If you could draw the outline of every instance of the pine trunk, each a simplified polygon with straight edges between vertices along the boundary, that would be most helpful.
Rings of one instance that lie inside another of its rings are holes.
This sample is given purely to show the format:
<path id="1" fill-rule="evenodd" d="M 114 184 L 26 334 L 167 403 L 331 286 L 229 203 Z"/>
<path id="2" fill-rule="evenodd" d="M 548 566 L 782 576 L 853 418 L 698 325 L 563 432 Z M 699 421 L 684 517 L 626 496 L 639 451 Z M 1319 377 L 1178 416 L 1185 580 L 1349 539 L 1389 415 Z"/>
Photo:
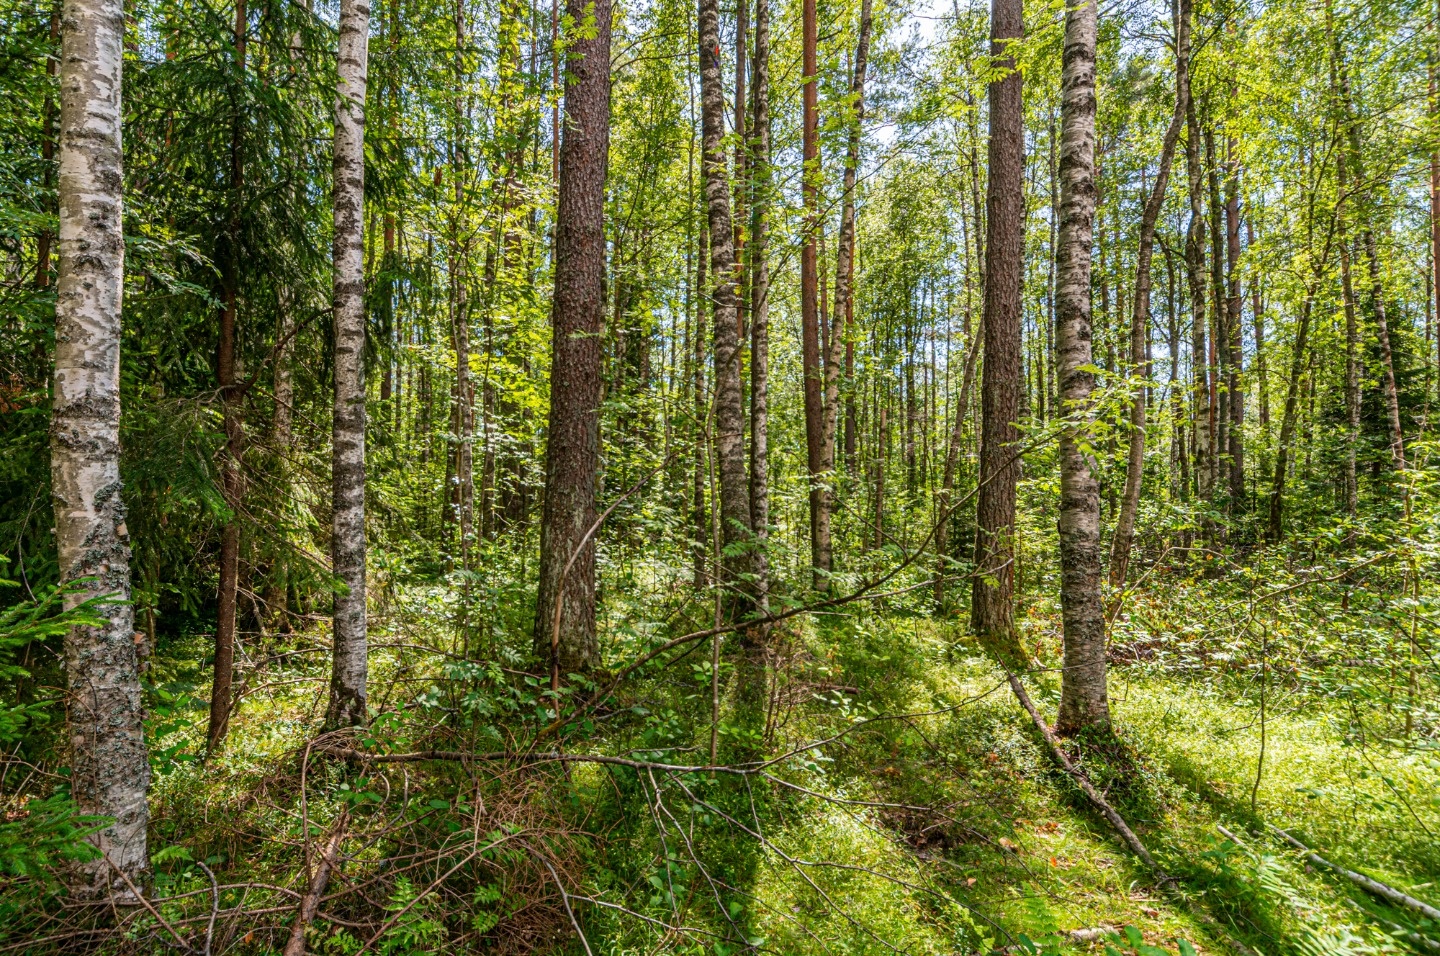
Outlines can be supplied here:
<path id="1" fill-rule="evenodd" d="M 222 406 L 222 427 L 225 437 L 220 464 L 221 492 L 229 514 L 221 532 L 218 577 L 217 613 L 212 672 L 212 687 L 207 734 L 207 749 L 212 752 L 222 744 L 227 733 L 231 705 L 239 578 L 240 527 L 239 516 L 243 494 L 241 462 L 243 435 L 237 376 L 238 293 L 240 258 L 240 207 L 244 185 L 242 127 L 238 117 L 232 127 L 230 147 L 230 210 L 224 258 L 221 264 L 222 305 L 217 350 L 217 378 Z M 233 28 L 233 49 L 237 73 L 242 83 L 246 70 L 248 18 L 246 0 L 237 0 Z"/>
<path id="2" fill-rule="evenodd" d="M 853 255 L 855 247 L 855 196 L 864 110 L 864 91 L 872 20 L 870 0 L 862 0 L 853 76 L 851 86 L 852 114 L 847 125 L 847 152 L 842 178 L 842 195 L 840 228 L 836 243 L 835 297 L 824 364 L 824 389 L 821 466 L 823 480 L 821 498 L 827 532 L 833 523 L 836 493 L 836 455 L 840 405 L 840 379 L 847 338 L 845 318 L 851 311 L 853 300 Z"/>
<path id="3" fill-rule="evenodd" d="M 596 631 L 596 566 L 594 537 L 584 540 L 596 520 L 603 357 L 602 345 L 605 305 L 605 260 L 604 203 L 607 174 L 610 110 L 610 1 L 597 0 L 592 11 L 585 0 L 567 0 L 567 14 L 580 23 L 593 11 L 595 36 L 575 40 L 567 66 L 555 244 L 555 291 L 552 318 L 552 354 L 545 500 L 542 520 L 540 570 L 534 637 L 535 655 L 550 662 L 553 685 L 561 675 L 592 670 L 600 663 Z"/>
<path id="4" fill-rule="evenodd" d="M 817 66 L 817 21 L 816 0 L 802 0 L 802 191 L 805 216 L 801 260 L 801 304 L 803 395 L 806 433 L 812 586 L 821 591 L 828 585 L 827 573 L 831 570 L 829 515 L 824 494 L 824 388 L 821 361 L 821 318 L 819 304 L 818 240 L 821 227 L 818 182 L 820 176 L 819 161 Z"/>
<path id="5" fill-rule="evenodd" d="M 1021 385 L 1021 297 L 1023 266 L 1024 175 L 1024 119 L 1022 77 L 1007 46 L 1023 37 L 1023 0 L 991 0 L 991 53 L 1000 76 L 989 84 L 988 180 L 986 206 L 985 292 L 983 322 L 985 360 L 982 381 L 982 437 L 971 617 L 972 628 L 985 646 L 1004 660 L 1018 663 L 1024 656 L 1013 623 L 1014 575 L 1014 529 L 1019 468 L 1017 423 Z"/>

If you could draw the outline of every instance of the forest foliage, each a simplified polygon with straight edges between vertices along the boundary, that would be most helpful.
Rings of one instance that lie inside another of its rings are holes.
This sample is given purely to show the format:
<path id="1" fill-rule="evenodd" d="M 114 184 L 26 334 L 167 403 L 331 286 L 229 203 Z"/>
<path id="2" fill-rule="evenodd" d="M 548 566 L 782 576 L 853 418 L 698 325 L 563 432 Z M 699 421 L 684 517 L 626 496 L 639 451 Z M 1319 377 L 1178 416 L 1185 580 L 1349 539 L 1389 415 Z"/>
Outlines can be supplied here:
<path id="1" fill-rule="evenodd" d="M 1415 0 L 1137 0 L 1097 6 L 1091 187 L 1074 192 L 1069 59 L 1079 5 L 1027 3 L 1021 40 L 991 50 L 992 7 L 888 0 L 471 0 L 378 0 L 369 8 L 362 142 L 343 176 L 336 96 L 356 79 L 337 47 L 358 0 L 131 0 L 123 5 L 118 456 L 143 744 L 149 787 L 139 864 L 118 866 L 99 850 L 116 817 L 87 803 L 74 643 L 114 622 L 116 603 L 66 569 L 52 477 L 62 272 L 62 39 L 106 0 L 0 1 L 0 953 L 826 953 L 1386 954 L 1440 950 L 1440 483 L 1432 411 L 1440 408 L 1440 13 Z M 1093 655 L 1105 717 L 1074 728 L 1076 569 L 1060 533 L 1078 466 L 1094 479 Z M 1065 211 L 1092 196 L 1084 362 L 1066 364 Z M 358 579 L 360 707 L 337 716 L 343 632 L 335 617 Z M 1019 258 L 997 265 L 988 211 L 998 175 L 1017 188 Z M 344 538 L 339 438 L 361 446 L 360 537 Z M 362 248 L 353 327 L 341 323 L 343 243 Z M 335 199 L 363 173 L 363 216 L 347 228 Z M 1009 481 L 1016 505 L 997 527 L 982 501 Z M 359 434 L 340 424 L 345 382 L 361 389 Z M 1024 79 L 1020 114 L 999 115 L 995 90 Z M 991 139 L 1018 135 L 1021 165 L 1003 172 Z M 108 900 L 81 892 L 77 871 L 110 883 Z M 1420 905 L 1380 895 L 1340 871 L 1355 871 Z M 1015 414 L 991 411 L 1008 385 Z"/>

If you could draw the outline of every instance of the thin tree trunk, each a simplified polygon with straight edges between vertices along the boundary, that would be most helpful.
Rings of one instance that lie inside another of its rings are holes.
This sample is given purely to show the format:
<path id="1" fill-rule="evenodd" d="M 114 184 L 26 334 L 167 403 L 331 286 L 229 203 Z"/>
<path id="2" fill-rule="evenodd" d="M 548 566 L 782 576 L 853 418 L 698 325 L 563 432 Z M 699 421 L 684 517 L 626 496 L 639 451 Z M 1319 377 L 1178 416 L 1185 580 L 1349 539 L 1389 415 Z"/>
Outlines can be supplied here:
<path id="1" fill-rule="evenodd" d="M 213 753 L 226 738 L 231 704 L 239 574 L 240 528 L 239 512 L 243 495 L 241 464 L 243 429 L 237 383 L 237 341 L 241 191 L 244 187 L 242 121 L 238 115 L 233 121 L 230 147 L 229 212 L 225 254 L 221 265 L 222 303 L 217 354 L 217 377 L 222 405 L 222 426 L 225 436 L 220 465 L 221 491 L 229 514 L 221 532 L 211 697 L 207 733 L 207 749 Z M 233 30 L 233 50 L 240 83 L 245 76 L 248 20 L 246 0 L 237 0 Z"/>
<path id="2" fill-rule="evenodd" d="M 270 440 L 275 458 L 275 480 L 286 493 L 290 488 L 294 397 L 293 366 L 296 298 L 292 287 L 286 286 L 279 290 L 279 312 L 276 332 L 278 346 L 275 353 L 272 386 L 274 401 Z M 266 592 L 263 601 L 269 626 L 288 632 L 288 576 L 284 556 L 277 555 L 271 566 Z"/>
<path id="3" fill-rule="evenodd" d="M 364 207 L 364 115 L 368 68 L 369 4 L 364 0 L 341 0 L 337 62 L 338 85 L 335 114 L 334 172 L 334 360 L 332 569 L 342 586 L 335 594 L 333 614 L 333 662 L 326 725 L 331 728 L 366 724 L 367 640 L 367 581 L 365 507 L 366 448 L 365 442 L 366 404 L 364 365 L 366 325 L 363 251 Z"/>
<path id="4" fill-rule="evenodd" d="M 818 185 L 819 175 L 817 27 L 816 0 L 802 0 L 802 191 L 805 216 L 801 260 L 801 309 L 803 388 L 809 492 L 810 543 L 813 587 L 821 591 L 829 580 L 824 576 L 830 569 L 828 513 L 824 497 L 824 390 L 821 365 L 821 319 L 819 312 L 818 236 L 821 228 Z"/>
<path id="5" fill-rule="evenodd" d="M 47 192 L 54 185 L 56 138 L 55 124 L 57 109 L 48 85 L 43 107 L 43 120 L 41 150 L 43 186 Z M 48 228 L 40 230 L 37 236 L 37 258 L 34 284 L 39 290 L 50 286 L 52 233 Z M 52 0 L 49 30 L 49 38 L 52 48 L 58 46 L 60 39 L 61 3 Z M 57 77 L 59 69 L 59 56 L 49 56 L 46 63 L 46 72 L 49 77 Z"/>
<path id="6" fill-rule="evenodd" d="M 275 457 L 275 479 L 280 488 L 288 492 L 291 477 L 290 468 L 294 407 L 293 357 L 294 353 L 295 311 L 299 303 L 294 285 L 286 283 L 278 290 L 277 343 L 274 362 L 272 386 L 274 401 L 270 440 Z M 288 573 L 284 556 L 277 554 L 271 566 L 263 603 L 269 626 L 286 632 L 290 630 L 288 611 Z M 299 67 L 303 51 L 301 36 L 297 31 L 292 33 L 289 42 L 289 73 L 293 77 Z M 293 186 L 288 197 L 292 203 L 297 198 Z M 307 12 L 311 6 L 308 0 L 304 5 Z"/>
<path id="7" fill-rule="evenodd" d="M 856 242 L 852 228 L 850 242 L 849 272 L 845 280 L 851 292 L 846 301 L 844 318 L 845 326 L 845 341 L 844 374 L 847 385 L 845 401 L 844 452 L 847 474 L 854 478 L 857 474 L 858 465 L 857 450 L 858 408 L 855 396 L 854 282 Z"/>
<path id="8" fill-rule="evenodd" d="M 754 565 L 758 606 L 762 611 L 768 609 L 768 556 L 766 550 L 769 528 L 768 430 L 768 296 L 770 281 L 767 257 L 767 220 L 772 182 L 771 159 L 771 132 L 769 114 L 769 0 L 756 0 L 753 75 L 753 137 L 751 235 L 750 245 L 751 341 L 751 406 L 750 499 L 751 519 L 757 546 Z"/>
<path id="9" fill-rule="evenodd" d="M 1371 285 L 1372 310 L 1375 319 L 1383 374 L 1382 385 L 1389 425 L 1391 458 L 1395 470 L 1403 472 L 1407 467 L 1391 341 L 1388 325 L 1387 310 L 1376 239 L 1373 228 L 1367 226 L 1363 235 Z"/>
<path id="10" fill-rule="evenodd" d="M 1187 172 L 1187 188 L 1190 210 L 1186 241 L 1186 270 L 1190 299 L 1192 325 L 1191 358 L 1194 393 L 1192 407 L 1192 455 L 1196 495 L 1202 501 L 1207 501 L 1211 493 L 1211 444 L 1207 416 L 1210 387 L 1206 330 L 1205 249 L 1205 225 L 1200 149 L 1201 136 L 1196 105 L 1192 96 L 1187 104 L 1186 158 Z"/>
<path id="11" fill-rule="evenodd" d="M 1185 446 L 1185 429 L 1184 425 L 1185 407 L 1181 382 L 1181 354 L 1180 307 L 1175 256 L 1168 244 L 1162 246 L 1166 259 L 1168 286 L 1168 340 L 1170 360 L 1169 390 L 1172 415 L 1172 466 L 1174 470 L 1173 490 L 1176 498 L 1182 502 L 1190 500 L 1190 459 Z M 1189 547 L 1189 530 L 1181 533 L 1182 547 Z"/>
<path id="12" fill-rule="evenodd" d="M 578 23 L 593 11 L 596 35 L 575 40 L 567 67 L 555 245 L 555 294 L 552 317 L 552 355 L 545 501 L 542 521 L 540 571 L 534 638 L 536 655 L 551 662 L 553 684 L 564 674 L 589 671 L 600 663 L 596 631 L 596 570 L 594 538 L 585 539 L 595 520 L 603 362 L 602 348 L 605 302 L 604 273 L 606 251 L 604 217 L 610 117 L 611 16 L 609 0 L 597 0 L 592 11 L 585 0 L 567 0 L 567 13 Z M 558 639 L 553 629 L 558 616 Z"/>
<path id="13" fill-rule="evenodd" d="M 873 504 L 873 532 L 872 547 L 878 549 L 883 546 L 885 539 L 884 529 L 885 503 L 885 476 L 889 447 L 888 405 L 881 403 L 878 394 L 876 400 L 876 418 L 877 422 L 876 451 L 874 455 L 873 472 L 874 499 Z"/>
<path id="14" fill-rule="evenodd" d="M 560 116 L 562 92 L 561 79 L 561 66 L 562 52 L 559 39 L 560 15 L 560 0 L 551 0 L 550 36 L 551 58 L 551 163 L 551 180 L 558 192 L 562 132 L 560 124 Z"/>
<path id="15" fill-rule="evenodd" d="M 127 895 L 112 866 L 137 885 L 148 870 L 147 844 L 149 765 L 144 736 L 143 713 L 130 584 L 130 552 L 120 473 L 120 358 L 123 281 L 121 103 L 123 12 L 120 0 L 65 0 L 60 65 L 58 282 L 51 438 L 51 476 L 60 581 L 75 588 L 64 599 L 69 609 L 94 598 L 114 598 L 94 608 L 99 625 L 71 627 L 63 640 L 69 696 L 70 791 L 81 813 L 110 818 L 113 822 L 87 838 L 105 857 L 74 864 L 75 890 L 84 895 Z"/>
<path id="16" fill-rule="evenodd" d="M 1314 296 L 1313 286 L 1307 292 L 1298 321 L 1280 433 L 1278 442 L 1269 509 L 1268 538 L 1277 543 L 1283 535 L 1283 495 L 1299 404 L 1299 391 L 1307 362 L 1308 336 Z"/>
<path id="17" fill-rule="evenodd" d="M 944 613 L 946 609 L 946 574 L 950 565 L 949 544 L 949 528 L 953 518 L 951 514 L 951 496 L 954 488 L 956 471 L 980 348 L 982 329 L 977 329 L 969 344 L 964 358 L 962 384 L 958 395 L 952 404 L 954 420 L 948 441 L 942 476 L 942 483 L 936 506 L 935 552 L 938 557 L 933 594 L 937 612 Z"/>
<path id="18" fill-rule="evenodd" d="M 1151 313 L 1152 267 L 1156 228 L 1168 185 L 1173 159 L 1181 128 L 1186 119 L 1190 94 L 1188 1 L 1183 0 L 1177 27 L 1176 100 L 1173 116 L 1164 137 L 1156 178 L 1143 210 L 1139 233 L 1134 298 L 1130 335 L 1130 357 L 1138 377 L 1149 380 L 1148 333 Z M 1147 415 L 1146 387 L 1137 387 L 1131 407 L 1131 426 L 1125 487 L 1113 537 L 1109 568 L 1109 584 L 1116 589 L 1124 587 L 1130 559 L 1143 476 Z M 1098 663 L 1103 672 L 1103 649 Z M 1084 713 L 1076 710 L 1077 720 Z"/>
<path id="19" fill-rule="evenodd" d="M 1270 412 L 1268 390 L 1268 357 L 1266 347 L 1266 332 L 1262 284 L 1257 280 L 1251 283 L 1251 296 L 1255 345 L 1256 391 L 1258 402 L 1258 417 L 1263 432 L 1262 441 L 1268 442 L 1268 431 L 1270 423 Z M 1253 221 L 1254 215 L 1252 202 L 1252 212 L 1246 219 L 1247 241 L 1247 249 L 1253 247 L 1255 243 Z"/>
<path id="20" fill-rule="evenodd" d="M 1361 407 L 1361 363 L 1359 353 L 1360 339 L 1354 290 L 1352 248 L 1347 228 L 1346 204 L 1349 200 L 1349 158 L 1345 147 L 1341 145 L 1336 154 L 1337 199 L 1335 213 L 1336 233 L 1341 271 L 1341 286 L 1346 335 L 1346 357 L 1344 387 L 1346 422 L 1345 452 L 1342 475 L 1344 500 L 1347 515 L 1354 519 L 1358 506 L 1357 449 L 1359 438 Z M 1339 64 L 1340 50 L 1333 22 L 1332 5 L 1327 2 L 1325 10 L 1327 36 L 1329 43 L 1329 76 L 1332 110 L 1343 138 L 1346 118 L 1345 96 L 1340 85 Z M 1282 533 L 1281 519 L 1277 517 L 1283 504 L 1272 497 L 1269 537 L 1277 541 Z M 1281 476 L 1276 475 L 1275 488 L 1282 488 Z"/>
<path id="21" fill-rule="evenodd" d="M 1371 289 L 1371 303 L 1381 355 L 1382 375 L 1382 391 L 1385 402 L 1389 428 L 1392 465 L 1400 472 L 1407 468 L 1396 381 L 1381 267 L 1373 224 L 1367 220 L 1362 231 Z M 1343 126 L 1346 130 L 1349 155 L 1348 164 L 1357 184 L 1365 182 L 1360 136 L 1359 121 L 1352 115 L 1348 76 L 1335 33 L 1329 19 L 1330 11 L 1327 5 L 1327 24 L 1332 36 L 1332 84 L 1335 79 L 1334 71 L 1338 69 L 1338 106 Z M 1371 197 L 1369 213 L 1372 220 L 1375 213 L 1375 200 Z"/>
<path id="22" fill-rule="evenodd" d="M 1057 323 L 1056 262 L 1060 214 L 1059 175 L 1058 165 L 1059 136 L 1056 126 L 1056 115 L 1052 108 L 1047 122 L 1047 173 L 1049 194 L 1050 220 L 1048 225 L 1047 270 L 1044 298 L 1044 332 L 1039 335 L 1040 343 L 1038 406 L 1038 416 L 1042 423 L 1061 414 L 1056 406 L 1058 392 L 1058 365 L 1055 352 Z M 1048 381 L 1045 370 L 1048 363 L 1053 381 Z"/>
<path id="23" fill-rule="evenodd" d="M 1023 37 L 1023 0 L 991 0 L 991 54 L 1001 75 L 989 84 L 989 130 L 983 330 L 985 359 L 982 382 L 982 439 L 971 617 L 972 628 L 985 646 L 1003 659 L 1023 660 L 1024 654 L 1014 628 L 1014 525 L 1020 465 L 1016 448 L 1021 378 L 1021 298 L 1023 266 L 1024 174 L 1024 121 L 1022 76 L 1007 46 Z"/>
<path id="24" fill-rule="evenodd" d="M 1346 448 L 1343 473 L 1345 506 L 1347 515 L 1355 517 L 1358 506 L 1357 452 L 1361 417 L 1360 339 L 1353 283 L 1351 246 L 1346 231 L 1345 213 L 1342 207 L 1336 212 L 1346 337 L 1346 357 L 1344 391 L 1346 418 Z M 1337 159 L 1339 189 L 1344 193 L 1347 180 L 1343 156 Z"/>
<path id="25" fill-rule="evenodd" d="M 456 367 L 452 417 L 454 518 L 459 528 L 458 550 L 461 570 L 469 570 L 470 550 L 474 542 L 474 388 L 470 375 L 469 276 L 470 243 L 468 237 L 462 237 L 461 211 L 464 206 L 464 186 L 463 171 L 469 163 L 463 145 L 463 131 L 468 112 L 467 98 L 465 94 L 465 52 L 467 45 L 465 0 L 455 0 L 455 52 L 453 64 L 455 95 L 451 152 L 453 203 L 451 226 L 452 257 L 450 262 L 451 328 Z M 462 610 L 468 606 L 468 583 L 462 587 Z"/>
<path id="26" fill-rule="evenodd" d="M 707 458 L 709 404 L 705 388 L 705 366 L 704 331 L 707 327 L 706 304 L 709 300 L 707 289 L 708 243 L 708 228 L 701 228 L 697 238 L 695 329 L 693 343 L 693 463 L 692 518 L 695 541 L 693 556 L 693 579 L 696 589 L 704 589 L 709 583 L 705 562 L 709 551 L 710 523 L 706 510 Z"/>
<path id="27" fill-rule="evenodd" d="M 737 334 L 743 344 L 747 331 L 746 314 L 748 310 L 745 241 L 745 227 L 747 215 L 746 198 L 751 185 L 747 159 L 750 144 L 747 120 L 747 48 L 749 0 L 736 0 L 734 96 L 732 132 L 736 140 L 733 177 L 733 232 L 737 298 Z"/>
<path id="28" fill-rule="evenodd" d="M 1225 239 L 1224 206 L 1221 198 L 1219 168 L 1215 147 L 1213 129 L 1206 129 L 1205 136 L 1209 201 L 1211 250 L 1210 267 L 1211 303 L 1211 351 L 1216 361 L 1212 363 L 1212 403 L 1214 422 L 1212 438 L 1213 491 L 1219 495 L 1222 484 L 1226 488 L 1225 505 L 1229 509 L 1227 477 L 1230 463 L 1229 422 L 1230 379 L 1227 295 L 1225 285 Z M 1217 531 L 1223 536 L 1222 527 Z"/>
<path id="29" fill-rule="evenodd" d="M 829 530 L 832 524 L 835 503 L 837 430 L 839 423 L 840 399 L 840 378 L 846 338 L 845 316 L 850 312 L 853 296 L 853 255 L 855 247 L 855 195 L 864 109 L 864 93 L 872 20 L 870 0 L 862 0 L 853 76 L 851 86 L 852 114 L 848 121 L 846 158 L 842 178 L 842 201 L 835 276 L 835 297 L 824 365 L 824 390 L 821 467 L 824 479 L 820 497 L 825 516 L 823 525 L 827 533 L 826 552 L 830 556 Z"/>
<path id="30" fill-rule="evenodd" d="M 453 428 L 453 518 L 459 529 L 458 550 L 460 568 L 469 570 L 470 552 L 474 539 L 474 491 L 473 468 L 474 433 L 474 389 L 470 372 L 471 345 L 470 341 L 467 250 L 457 235 L 455 242 L 455 253 L 451 261 L 452 339 L 456 370 L 453 393 L 454 407 L 452 412 Z M 457 176 L 457 207 L 460 192 Z"/>
<path id="31" fill-rule="evenodd" d="M 713 315 L 715 414 L 714 444 L 718 471 L 724 584 L 733 589 L 724 604 L 732 621 L 746 613 L 751 602 L 745 595 L 754 588 L 742 578 L 753 566 L 750 553 L 753 546 L 744 438 L 744 406 L 742 389 L 736 279 L 730 197 L 723 146 L 725 101 L 721 81 L 718 0 L 699 0 L 699 30 L 702 121 L 702 161 L 708 209 Z"/>
<path id="32" fill-rule="evenodd" d="M 1092 371 L 1091 258 L 1096 200 L 1094 169 L 1097 15 L 1094 3 L 1067 7 L 1062 67 L 1059 226 L 1054 248 L 1054 306 L 1057 323 L 1059 416 L 1067 420 L 1059 441 L 1061 480 L 1058 528 L 1059 536 L 1064 657 L 1061 700 L 1055 732 L 1067 735 L 1091 728 L 1103 732 L 1110 727 L 1105 656 L 1105 620 L 1101 592 L 1100 491 L 1084 450 L 1091 414 Z"/>
<path id="33" fill-rule="evenodd" d="M 1229 486 L 1231 511 L 1244 512 L 1246 504 L 1245 482 L 1244 425 L 1245 409 L 1242 331 L 1242 293 L 1239 269 L 1240 243 L 1239 174 L 1233 137 L 1226 142 L 1228 173 L 1226 179 L 1225 215 L 1227 248 L 1227 325 L 1229 416 L 1229 449 L 1230 455 Z"/>
<path id="34" fill-rule="evenodd" d="M 1436 323 L 1435 339 L 1437 371 L 1437 394 L 1440 394 L 1440 149 L 1431 152 L 1429 185 L 1430 195 L 1431 263 L 1431 297 Z M 1433 123 L 1440 112 L 1440 95 L 1437 91 L 1437 53 L 1432 50 L 1429 72 L 1429 96 L 1428 111 Z"/>

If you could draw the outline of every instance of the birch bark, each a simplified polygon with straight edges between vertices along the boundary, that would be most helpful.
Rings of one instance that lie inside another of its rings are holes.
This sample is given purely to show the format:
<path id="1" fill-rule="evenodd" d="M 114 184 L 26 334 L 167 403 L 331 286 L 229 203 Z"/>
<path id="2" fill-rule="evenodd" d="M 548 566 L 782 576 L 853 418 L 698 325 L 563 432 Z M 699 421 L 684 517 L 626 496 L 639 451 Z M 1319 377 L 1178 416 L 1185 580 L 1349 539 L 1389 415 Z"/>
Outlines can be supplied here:
<path id="1" fill-rule="evenodd" d="M 751 603 L 748 594 L 754 587 L 743 579 L 752 567 L 753 538 L 744 446 L 744 421 L 733 227 L 723 141 L 726 106 L 720 72 L 719 16 L 717 0 L 701 0 L 698 6 L 702 121 L 702 164 L 708 212 L 714 359 L 715 417 L 714 443 L 719 483 L 719 510 L 725 583 L 734 589 L 725 602 L 728 616 L 734 619 L 743 615 Z"/>
<path id="2" fill-rule="evenodd" d="M 1062 121 L 1059 166 L 1060 187 L 1059 226 L 1056 249 L 1055 284 L 1060 412 L 1068 419 L 1059 441 L 1061 477 L 1059 531 L 1064 657 L 1061 700 L 1056 733 L 1069 734 L 1088 728 L 1109 729 L 1105 663 L 1105 619 L 1101 596 L 1100 491 L 1084 447 L 1092 410 L 1093 374 L 1086 369 L 1092 364 L 1091 257 L 1096 200 L 1094 161 L 1096 104 L 1095 83 L 1097 16 L 1094 2 L 1081 2 L 1067 9 L 1062 72 Z"/>
<path id="3" fill-rule="evenodd" d="M 366 723 L 367 644 L 365 490 L 366 460 L 365 432 L 366 416 L 364 367 L 365 331 L 363 242 L 364 230 L 364 129 L 370 7 L 367 0 L 341 0 L 333 173 L 334 183 L 334 368 L 335 388 L 332 430 L 332 493 L 333 497 L 332 568 L 342 587 L 335 595 L 333 614 L 333 662 L 326 724 L 332 728 Z"/>
<path id="4" fill-rule="evenodd" d="M 100 625 L 69 630 L 63 643 L 70 698 L 71 791 L 82 813 L 110 817 L 114 822 L 90 838 L 105 858 L 76 865 L 76 889 L 87 895 L 126 894 L 117 869 L 137 884 L 148 868 L 147 843 L 149 767 L 143 731 L 143 715 L 130 587 L 130 555 L 120 472 L 120 355 L 123 278 L 121 104 L 123 13 L 121 0 L 67 0 L 63 8 L 60 70 L 58 278 L 51 441 L 51 480 L 61 581 L 78 587 L 65 601 L 70 608 L 88 599 L 109 596 L 114 600 L 99 607 Z"/>
<path id="5" fill-rule="evenodd" d="M 757 545 L 754 564 L 758 607 L 763 611 L 768 609 L 768 556 L 765 549 L 769 527 L 768 429 L 768 298 L 770 281 L 767 255 L 768 237 L 768 213 L 772 183 L 769 105 L 769 0 L 756 0 L 753 75 L 753 160 L 751 165 L 752 191 L 750 256 L 751 330 L 751 409 L 750 496 L 751 518 Z"/>

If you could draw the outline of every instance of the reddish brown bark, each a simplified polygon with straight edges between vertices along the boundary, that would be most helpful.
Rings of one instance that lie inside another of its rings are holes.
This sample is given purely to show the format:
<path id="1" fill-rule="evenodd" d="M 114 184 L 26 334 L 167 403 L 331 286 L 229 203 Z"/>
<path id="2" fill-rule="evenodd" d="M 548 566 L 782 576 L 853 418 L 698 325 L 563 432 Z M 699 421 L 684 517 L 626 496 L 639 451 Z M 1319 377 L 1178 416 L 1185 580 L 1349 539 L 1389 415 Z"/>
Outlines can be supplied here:
<path id="1" fill-rule="evenodd" d="M 1023 266 L 1024 174 L 1024 126 L 1022 78 L 1006 46 L 1023 37 L 1023 0 L 991 0 L 991 53 L 1002 75 L 990 83 L 985 291 L 983 320 L 982 437 L 971 617 L 972 628 L 987 647 L 1010 662 L 1024 659 L 1013 622 L 1014 577 L 1014 530 L 1017 486 L 1020 470 L 1017 424 L 1022 383 L 1021 352 L 1021 293 Z"/>
<path id="2" fill-rule="evenodd" d="M 230 218 L 225 237 L 226 247 L 221 267 L 222 300 L 217 355 L 217 377 L 222 405 L 222 423 L 225 439 L 220 462 L 221 494 L 230 513 L 221 531 L 217 601 L 217 620 L 214 642 L 212 688 L 207 731 L 207 749 L 214 751 L 225 741 L 231 704 L 239 570 L 240 532 L 239 513 L 243 495 L 241 464 L 243 429 L 237 384 L 237 339 L 239 270 L 241 258 L 239 209 L 244 182 L 242 126 L 238 117 L 232 128 L 230 148 Z M 248 21 L 247 0 L 237 0 L 233 28 L 233 52 L 238 76 L 245 76 Z"/>
<path id="3" fill-rule="evenodd" d="M 595 629 L 595 543 L 585 536 L 595 521 L 602 363 L 601 334 L 604 317 L 604 203 L 607 172 L 610 105 L 610 1 L 567 0 L 567 12 L 580 24 L 593 13 L 595 36 L 575 40 L 567 68 L 564 133 L 561 145 L 555 255 L 555 295 L 552 313 L 552 355 L 545 505 L 542 519 L 540 580 L 535 629 L 535 651 L 560 674 L 591 669 L 600 662 Z M 557 602 L 561 603 L 558 640 L 551 633 Z"/>

